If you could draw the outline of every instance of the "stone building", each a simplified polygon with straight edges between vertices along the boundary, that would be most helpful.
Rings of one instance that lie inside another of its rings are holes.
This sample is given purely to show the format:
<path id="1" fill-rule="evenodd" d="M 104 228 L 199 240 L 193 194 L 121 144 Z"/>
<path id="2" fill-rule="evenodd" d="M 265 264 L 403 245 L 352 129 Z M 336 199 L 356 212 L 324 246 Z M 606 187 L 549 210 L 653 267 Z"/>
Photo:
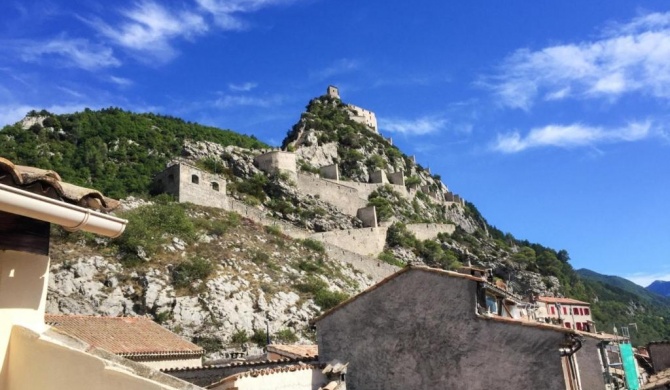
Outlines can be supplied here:
<path id="1" fill-rule="evenodd" d="M 123 234 L 127 221 L 102 213 L 118 207 L 118 201 L 107 198 L 97 191 L 64 183 L 56 172 L 16 165 L 0 156 L 0 389 L 7 390 L 42 389 L 95 390 L 110 390 L 114 389 L 145 390 L 196 389 L 193 385 L 168 376 L 145 366 L 117 356 L 50 327 L 44 322 L 47 288 L 49 281 L 49 235 L 51 222 L 71 231 L 80 230 L 113 238 Z"/>
<path id="2" fill-rule="evenodd" d="M 155 192 L 172 194 L 178 202 L 188 202 L 199 205 L 222 208 L 226 208 L 226 181 L 222 176 L 206 172 L 187 163 L 183 162 L 173 162 L 163 171 L 157 174 L 154 179 Z"/>
<path id="3" fill-rule="evenodd" d="M 45 319 L 46 323 L 97 348 L 103 349 L 122 357 L 138 362 L 155 369 L 170 369 L 202 366 L 202 358 L 204 354 L 204 349 L 184 339 L 148 318 L 140 317 L 113 317 L 58 315 L 46 315 Z"/>
<path id="4" fill-rule="evenodd" d="M 335 360 L 348 362 L 347 385 L 349 389 L 512 389 L 605 389 L 603 370 L 597 347 L 581 351 L 583 343 L 579 333 L 567 328 L 495 315 L 477 308 L 486 307 L 486 280 L 481 277 L 422 267 L 407 267 L 360 294 L 342 303 L 314 320 L 319 348 L 319 362 Z"/>

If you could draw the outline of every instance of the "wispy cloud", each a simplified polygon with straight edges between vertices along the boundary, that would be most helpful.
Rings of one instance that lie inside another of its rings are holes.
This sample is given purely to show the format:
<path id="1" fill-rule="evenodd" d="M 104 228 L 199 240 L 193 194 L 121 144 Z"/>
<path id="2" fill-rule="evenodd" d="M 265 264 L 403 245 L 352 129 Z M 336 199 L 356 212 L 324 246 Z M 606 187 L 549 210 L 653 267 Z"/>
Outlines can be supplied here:
<path id="1" fill-rule="evenodd" d="M 636 92 L 662 99 L 670 99 L 670 13 L 653 13 L 638 17 L 626 24 L 612 25 L 596 40 L 550 46 L 535 51 L 527 49 L 518 50 L 503 61 L 498 73 L 481 79 L 479 84 L 491 89 L 504 106 L 528 110 L 538 98 L 545 100 L 558 100 L 570 98 L 590 99 L 603 97 L 614 99 L 624 94 Z"/>
<path id="2" fill-rule="evenodd" d="M 670 281 L 670 270 L 660 271 L 662 272 L 652 273 L 635 273 L 623 277 L 641 286 L 646 287 L 652 283 L 657 280 Z"/>
<path id="3" fill-rule="evenodd" d="M 258 86 L 258 84 L 254 82 L 244 82 L 246 83 L 237 84 L 233 84 L 235 83 L 228 84 L 228 88 L 232 91 L 239 92 L 246 92 L 250 91 L 254 89 Z"/>
<path id="4" fill-rule="evenodd" d="M 195 0 L 200 8 L 212 15 L 217 26 L 222 29 L 227 30 L 239 30 L 247 28 L 247 23 L 239 17 L 239 14 L 254 12 L 266 7 L 293 4 L 299 0 Z"/>
<path id="5" fill-rule="evenodd" d="M 422 117 L 422 118 L 407 120 L 409 119 L 393 118 L 382 118 L 379 122 L 379 127 L 384 130 L 392 133 L 396 133 L 406 135 L 424 135 L 438 132 L 444 128 L 448 122 L 447 119 L 435 117 Z"/>
<path id="6" fill-rule="evenodd" d="M 273 107 L 281 104 L 284 100 L 283 96 L 277 95 L 257 97 L 256 96 L 240 95 L 223 95 L 213 102 L 213 106 L 220 108 L 227 108 L 241 106 L 269 107 Z"/>
<path id="7" fill-rule="evenodd" d="M 532 129 L 527 135 L 523 136 L 518 132 L 514 132 L 498 135 L 497 139 L 492 146 L 493 150 L 504 153 L 517 153 L 531 148 L 548 147 L 559 147 L 566 148 L 592 146 L 607 142 L 630 142 L 642 140 L 654 134 L 650 121 L 631 123 L 624 127 L 614 129 L 586 126 L 582 124 L 562 125 L 551 125 Z"/>
<path id="8" fill-rule="evenodd" d="M 337 75 L 350 72 L 359 69 L 361 65 L 360 61 L 352 59 L 343 58 L 336 61 L 330 65 L 320 70 L 314 71 L 310 73 L 309 78 L 316 80 L 324 80 Z"/>
<path id="9" fill-rule="evenodd" d="M 62 66 L 81 68 L 87 70 L 92 70 L 102 68 L 119 66 L 120 62 L 114 55 L 112 49 L 103 45 L 92 43 L 86 39 L 70 38 L 65 36 L 61 36 L 56 38 L 44 41 L 28 41 L 24 40 L 11 43 L 8 46 L 18 52 L 22 60 L 28 62 L 48 62 L 58 64 Z"/>
<path id="10" fill-rule="evenodd" d="M 133 81 L 129 79 L 121 77 L 113 76 L 109 76 L 109 81 L 121 87 L 128 87 L 132 85 Z"/>
<path id="11" fill-rule="evenodd" d="M 136 3 L 133 8 L 122 10 L 121 14 L 123 19 L 119 24 L 112 25 L 98 18 L 89 23 L 103 35 L 119 46 L 150 56 L 152 60 L 168 61 L 178 53 L 172 41 L 178 39 L 191 39 L 208 31 L 208 26 L 201 14 L 185 10 L 173 10 L 153 1 L 145 0 Z"/>

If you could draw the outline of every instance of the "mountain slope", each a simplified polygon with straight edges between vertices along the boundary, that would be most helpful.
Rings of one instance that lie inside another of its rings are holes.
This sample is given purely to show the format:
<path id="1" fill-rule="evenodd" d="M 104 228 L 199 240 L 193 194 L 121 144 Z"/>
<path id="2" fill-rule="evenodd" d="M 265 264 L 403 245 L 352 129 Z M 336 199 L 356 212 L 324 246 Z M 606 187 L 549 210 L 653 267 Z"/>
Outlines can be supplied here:
<path id="1" fill-rule="evenodd" d="M 670 282 L 666 281 L 660 281 L 658 280 L 653 282 L 653 283 L 646 287 L 647 290 L 665 297 L 670 297 Z"/>

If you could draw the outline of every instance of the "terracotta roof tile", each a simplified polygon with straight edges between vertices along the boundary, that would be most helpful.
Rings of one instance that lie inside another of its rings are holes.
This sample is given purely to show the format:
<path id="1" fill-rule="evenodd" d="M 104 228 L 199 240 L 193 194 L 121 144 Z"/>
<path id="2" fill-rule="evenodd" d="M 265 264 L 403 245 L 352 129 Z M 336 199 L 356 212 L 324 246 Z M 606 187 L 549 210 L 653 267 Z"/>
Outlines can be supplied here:
<path id="1" fill-rule="evenodd" d="M 267 346 L 267 351 L 292 358 L 305 358 L 314 357 L 318 356 L 318 345 L 300 345 L 296 344 L 292 345 L 273 344 Z"/>
<path id="2" fill-rule="evenodd" d="M 98 191 L 89 188 L 81 187 L 62 181 L 61 177 L 56 172 L 28 166 L 16 165 L 6 158 L 0 157 L 0 183 L 32 192 L 41 195 L 56 199 L 79 206 L 101 211 L 111 211 L 119 206 L 119 201 L 112 199 L 106 197 Z"/>
<path id="3" fill-rule="evenodd" d="M 172 368 L 166 369 L 161 369 L 161 371 L 166 372 L 200 371 L 215 370 L 226 368 L 239 367 L 251 367 L 271 364 L 284 365 L 291 363 L 304 363 L 305 360 L 309 362 L 316 361 L 316 357 L 308 359 L 302 358 L 289 358 L 265 360 L 244 361 L 240 361 L 224 364 L 211 364 L 195 367 Z"/>
<path id="4" fill-rule="evenodd" d="M 536 299 L 540 302 L 549 303 L 570 304 L 581 305 L 590 305 L 590 303 L 569 298 L 549 297 L 545 296 L 541 296 Z"/>
<path id="5" fill-rule="evenodd" d="M 319 370 L 322 368 L 320 365 L 300 363 L 302 364 L 283 366 L 274 368 L 256 369 L 252 369 L 252 370 L 234 374 L 227 377 L 206 387 L 208 389 L 217 387 L 224 383 L 231 382 L 243 377 L 257 377 L 261 376 L 278 374 L 288 372 L 293 372 L 303 370 Z"/>
<path id="6" fill-rule="evenodd" d="M 80 316 L 46 315 L 45 322 L 50 325 L 95 347 L 100 348 L 121 356 L 160 355 L 204 355 L 204 349 L 180 337 L 147 318 L 141 317 L 106 317 Z"/>
<path id="7" fill-rule="evenodd" d="M 670 385 L 670 369 L 667 369 L 650 376 L 648 382 L 639 389 L 643 390 L 647 390 L 656 389 L 667 388 L 666 386 Z"/>

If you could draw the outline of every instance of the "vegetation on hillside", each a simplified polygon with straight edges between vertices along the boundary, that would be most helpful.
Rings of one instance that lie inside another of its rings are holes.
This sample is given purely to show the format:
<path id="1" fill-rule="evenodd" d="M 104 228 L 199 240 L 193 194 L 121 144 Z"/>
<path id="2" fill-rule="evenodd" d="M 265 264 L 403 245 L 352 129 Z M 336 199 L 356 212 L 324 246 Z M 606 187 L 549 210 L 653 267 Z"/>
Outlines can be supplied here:
<path id="1" fill-rule="evenodd" d="M 30 112 L 29 117 L 46 117 L 41 124 L 35 124 L 24 130 L 20 122 L 3 128 L 0 132 L 0 155 L 18 164 L 28 165 L 56 171 L 67 181 L 79 185 L 93 187 L 114 198 L 122 198 L 130 194 L 148 194 L 152 177 L 163 169 L 169 160 L 180 155 L 184 140 L 204 140 L 226 145 L 235 145 L 248 148 L 262 148 L 268 146 L 254 138 L 230 131 L 204 126 L 172 117 L 148 113 L 136 114 L 116 108 L 108 108 L 99 111 L 87 110 L 72 114 L 55 115 L 46 111 Z"/>

